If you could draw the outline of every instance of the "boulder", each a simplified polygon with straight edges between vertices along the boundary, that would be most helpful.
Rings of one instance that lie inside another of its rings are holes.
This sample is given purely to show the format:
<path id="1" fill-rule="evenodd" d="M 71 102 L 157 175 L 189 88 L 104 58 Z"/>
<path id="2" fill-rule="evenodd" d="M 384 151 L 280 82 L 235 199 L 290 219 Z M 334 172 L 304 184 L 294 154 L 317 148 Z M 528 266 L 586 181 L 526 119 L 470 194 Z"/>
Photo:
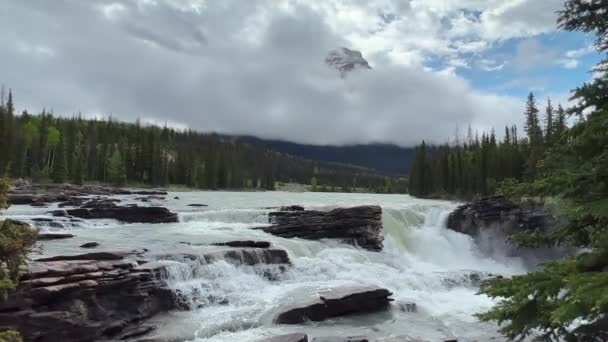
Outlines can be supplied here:
<path id="1" fill-rule="evenodd" d="M 258 241 L 246 240 L 244 241 L 233 241 L 217 243 L 214 243 L 211 245 L 216 246 L 241 247 L 252 248 L 269 248 L 270 246 L 270 242 L 262 241 Z"/>
<path id="2" fill-rule="evenodd" d="M 258 342 L 308 342 L 308 338 L 306 334 L 300 333 L 294 333 L 290 334 L 280 335 L 261 340 Z"/>
<path id="3" fill-rule="evenodd" d="M 94 199 L 86 202 L 87 203 L 82 204 L 81 208 L 93 209 L 110 208 L 115 208 L 117 207 L 116 202 L 120 202 L 120 200 L 119 199 L 99 198 L 98 199 Z"/>
<path id="4" fill-rule="evenodd" d="M 360 206 L 349 208 L 340 208 L 325 212 L 324 211 L 308 210 L 273 212 L 269 214 L 271 226 L 259 228 L 270 234 L 286 238 L 292 238 L 296 237 L 304 239 L 316 240 L 325 238 L 336 239 L 373 251 L 379 251 L 383 248 L 382 221 L 382 209 L 378 206 Z"/>
<path id="5" fill-rule="evenodd" d="M 296 324 L 308 321 L 322 321 L 334 317 L 357 313 L 367 313 L 387 309 L 391 301 L 391 292 L 383 288 L 363 286 L 353 286 L 349 287 L 341 287 L 319 292 L 309 302 L 301 304 L 289 305 L 280 309 L 280 313 L 276 317 L 274 321 L 279 324 Z"/>
<path id="6" fill-rule="evenodd" d="M 33 261 L 28 266 L 28 271 L 24 274 L 17 290 L 10 293 L 6 301 L 0 302 L 0 329 L 10 328 L 18 330 L 26 341 L 95 341 L 112 339 L 125 332 L 138 337 L 144 330 L 129 330 L 142 321 L 155 315 L 176 308 L 176 300 L 174 293 L 167 288 L 164 282 L 155 278 L 152 270 L 139 269 L 134 261 L 126 258 L 117 259 L 97 258 L 88 255 L 80 258 L 49 258 L 45 261 Z"/>
<path id="7" fill-rule="evenodd" d="M 79 246 L 82 248 L 95 248 L 99 246 L 101 244 L 97 242 L 88 242 L 81 245 Z"/>
<path id="8" fill-rule="evenodd" d="M 447 227 L 458 232 L 475 237 L 484 229 L 498 228 L 507 235 L 524 231 L 545 231 L 554 227 L 557 225 L 557 221 L 546 208 L 539 205 L 533 205 L 522 207 L 512 202 L 503 196 L 489 196 L 466 204 L 459 207 L 449 215 L 448 220 Z"/>
<path id="9" fill-rule="evenodd" d="M 62 239 L 73 238 L 75 235 L 67 233 L 39 233 L 37 237 L 38 240 L 53 240 Z"/>
<path id="10" fill-rule="evenodd" d="M 58 210 L 51 212 L 54 216 L 65 216 L 67 215 L 85 219 L 114 219 L 122 222 L 131 223 L 167 223 L 178 222 L 178 218 L 177 214 L 170 211 L 166 208 L 162 207 L 151 207 L 129 206 L 125 206 L 123 207 L 101 208 L 93 208 L 89 209 L 85 208 Z"/>

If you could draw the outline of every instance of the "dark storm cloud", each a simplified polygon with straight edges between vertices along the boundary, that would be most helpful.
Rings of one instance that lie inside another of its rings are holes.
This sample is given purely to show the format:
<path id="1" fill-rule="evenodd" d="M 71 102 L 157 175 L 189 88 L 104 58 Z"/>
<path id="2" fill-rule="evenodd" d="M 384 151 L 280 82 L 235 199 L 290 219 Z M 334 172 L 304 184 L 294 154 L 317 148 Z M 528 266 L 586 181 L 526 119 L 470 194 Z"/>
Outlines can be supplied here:
<path id="1" fill-rule="evenodd" d="M 127 120 L 141 118 L 184 125 L 197 130 L 242 134 L 251 134 L 311 143 L 345 143 L 382 141 L 413 145 L 423 139 L 442 141 L 453 133 L 455 127 L 472 123 L 479 126 L 502 125 L 520 106 L 513 99 L 476 92 L 462 79 L 452 74 L 425 71 L 420 68 L 374 64 L 374 71 L 354 73 L 343 79 L 322 62 L 329 50 L 349 44 L 344 38 L 337 35 L 318 12 L 302 5 L 291 5 L 288 11 L 279 7 L 276 1 L 196 1 L 192 7 L 185 1 L 136 1 L 0 0 L 2 75 L 0 81 L 13 88 L 19 104 L 30 109 L 53 108 L 56 113 L 69 114 L 80 111 L 86 115 L 110 115 Z"/>

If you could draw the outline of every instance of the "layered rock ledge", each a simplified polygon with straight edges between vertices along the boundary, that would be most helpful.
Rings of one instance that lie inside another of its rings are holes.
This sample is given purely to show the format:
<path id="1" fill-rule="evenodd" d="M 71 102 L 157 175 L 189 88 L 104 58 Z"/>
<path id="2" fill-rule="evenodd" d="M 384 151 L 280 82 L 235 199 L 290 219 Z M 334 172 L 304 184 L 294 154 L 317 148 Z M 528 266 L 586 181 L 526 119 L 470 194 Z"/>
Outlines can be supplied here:
<path id="1" fill-rule="evenodd" d="M 339 239 L 350 244 L 374 251 L 379 251 L 383 248 L 382 221 L 382 209 L 378 206 L 360 206 L 349 208 L 340 208 L 325 212 L 313 210 L 295 210 L 272 212 L 269 215 L 271 226 L 259 228 L 268 233 L 285 238 L 298 238 L 314 240 L 329 238 L 330 239 Z"/>
<path id="2" fill-rule="evenodd" d="M 106 252 L 64 257 L 59 256 L 30 263 L 28 272 L 23 275 L 19 288 L 0 304 L 0 328 L 10 328 L 18 330 L 27 341 L 95 341 L 113 338 L 148 318 L 176 307 L 176 301 L 173 292 L 167 288 L 164 282 L 154 277 L 154 269 L 139 269 L 136 262 L 121 255 Z"/>
<path id="3" fill-rule="evenodd" d="M 357 286 L 341 287 L 319 292 L 306 303 L 298 304 L 291 304 L 281 308 L 279 313 L 274 320 L 277 324 L 296 324 L 308 321 L 322 321 L 334 317 L 357 313 L 367 313 L 374 312 L 388 308 L 390 304 L 392 294 L 389 290 L 377 287 Z"/>
<path id="4" fill-rule="evenodd" d="M 69 184 L 33 184 L 21 181 L 17 183 L 14 187 L 10 189 L 7 200 L 10 205 L 22 205 L 43 206 L 50 203 L 57 202 L 63 202 L 67 205 L 79 206 L 86 198 L 83 196 L 137 195 L 152 196 L 167 195 L 167 192 L 162 190 L 131 190 L 119 188 L 89 185 L 83 185 L 81 186 Z"/>
<path id="5" fill-rule="evenodd" d="M 113 219 L 127 223 L 169 223 L 178 222 L 178 215 L 163 207 L 151 207 L 129 206 L 121 207 L 117 206 L 115 207 L 81 208 L 64 210 L 57 210 L 52 212 L 53 216 L 70 216 L 85 219 Z"/>
<path id="6" fill-rule="evenodd" d="M 484 229 L 489 229 L 493 228 L 498 229 L 507 235 L 523 231 L 544 231 L 554 227 L 558 224 L 556 220 L 547 209 L 542 206 L 537 205 L 522 207 L 512 202 L 503 196 L 490 196 L 466 204 L 459 207 L 449 215 L 447 225 L 449 229 L 475 237 Z"/>

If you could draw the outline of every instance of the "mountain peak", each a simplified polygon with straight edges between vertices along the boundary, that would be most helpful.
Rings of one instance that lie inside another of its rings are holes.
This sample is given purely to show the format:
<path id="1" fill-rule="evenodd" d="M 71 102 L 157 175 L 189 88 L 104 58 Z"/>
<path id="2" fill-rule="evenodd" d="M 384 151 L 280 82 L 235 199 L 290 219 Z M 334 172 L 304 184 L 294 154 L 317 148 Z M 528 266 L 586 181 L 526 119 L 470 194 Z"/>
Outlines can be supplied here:
<path id="1" fill-rule="evenodd" d="M 329 66 L 338 70 L 343 78 L 348 72 L 357 69 L 372 69 L 368 62 L 363 57 L 362 53 L 356 50 L 352 50 L 345 47 L 342 47 L 337 49 L 330 51 L 325 59 L 325 63 Z"/>

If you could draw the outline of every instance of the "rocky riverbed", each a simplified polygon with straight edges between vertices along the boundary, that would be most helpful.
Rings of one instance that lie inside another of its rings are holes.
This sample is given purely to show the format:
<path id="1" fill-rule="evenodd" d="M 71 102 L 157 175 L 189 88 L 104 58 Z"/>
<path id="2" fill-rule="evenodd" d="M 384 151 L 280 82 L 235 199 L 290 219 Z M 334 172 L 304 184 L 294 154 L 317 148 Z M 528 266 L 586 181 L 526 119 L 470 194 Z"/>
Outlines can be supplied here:
<path id="1" fill-rule="evenodd" d="M 0 327 L 17 327 L 28 341 L 96 341 L 100 340 L 165 341 L 259 341 L 271 338 L 281 341 L 295 337 L 318 341 L 442 341 L 492 335 L 491 331 L 470 319 L 475 310 L 492 304 L 488 300 L 475 298 L 476 287 L 490 272 L 504 273 L 509 270 L 492 262 L 482 263 L 474 256 L 459 255 L 472 248 L 464 234 L 452 233 L 432 221 L 434 208 L 447 213 L 455 207 L 447 202 L 429 202 L 429 211 L 420 211 L 420 202 L 397 209 L 386 204 L 384 197 L 354 195 L 343 199 L 328 206 L 307 199 L 309 194 L 168 193 L 163 195 L 134 193 L 114 194 L 121 190 L 101 190 L 96 187 L 93 195 L 81 189 L 72 197 L 55 197 L 57 201 L 31 206 L 41 200 L 14 206 L 6 212 L 6 216 L 41 229 L 41 250 L 37 251 L 19 287 L 0 308 Z M 444 237 L 449 237 L 454 247 L 442 247 L 442 253 L 427 254 Z M 400 234 L 408 232 L 410 241 L 419 241 L 411 247 L 401 244 Z M 454 252 L 462 260 L 452 257 L 449 264 L 440 261 Z M 423 235 L 438 238 L 435 244 L 427 244 Z M 437 300 L 448 304 L 447 311 L 432 303 Z M 463 292 L 469 303 L 462 305 Z M 47 199 L 47 194 L 31 194 Z"/>

